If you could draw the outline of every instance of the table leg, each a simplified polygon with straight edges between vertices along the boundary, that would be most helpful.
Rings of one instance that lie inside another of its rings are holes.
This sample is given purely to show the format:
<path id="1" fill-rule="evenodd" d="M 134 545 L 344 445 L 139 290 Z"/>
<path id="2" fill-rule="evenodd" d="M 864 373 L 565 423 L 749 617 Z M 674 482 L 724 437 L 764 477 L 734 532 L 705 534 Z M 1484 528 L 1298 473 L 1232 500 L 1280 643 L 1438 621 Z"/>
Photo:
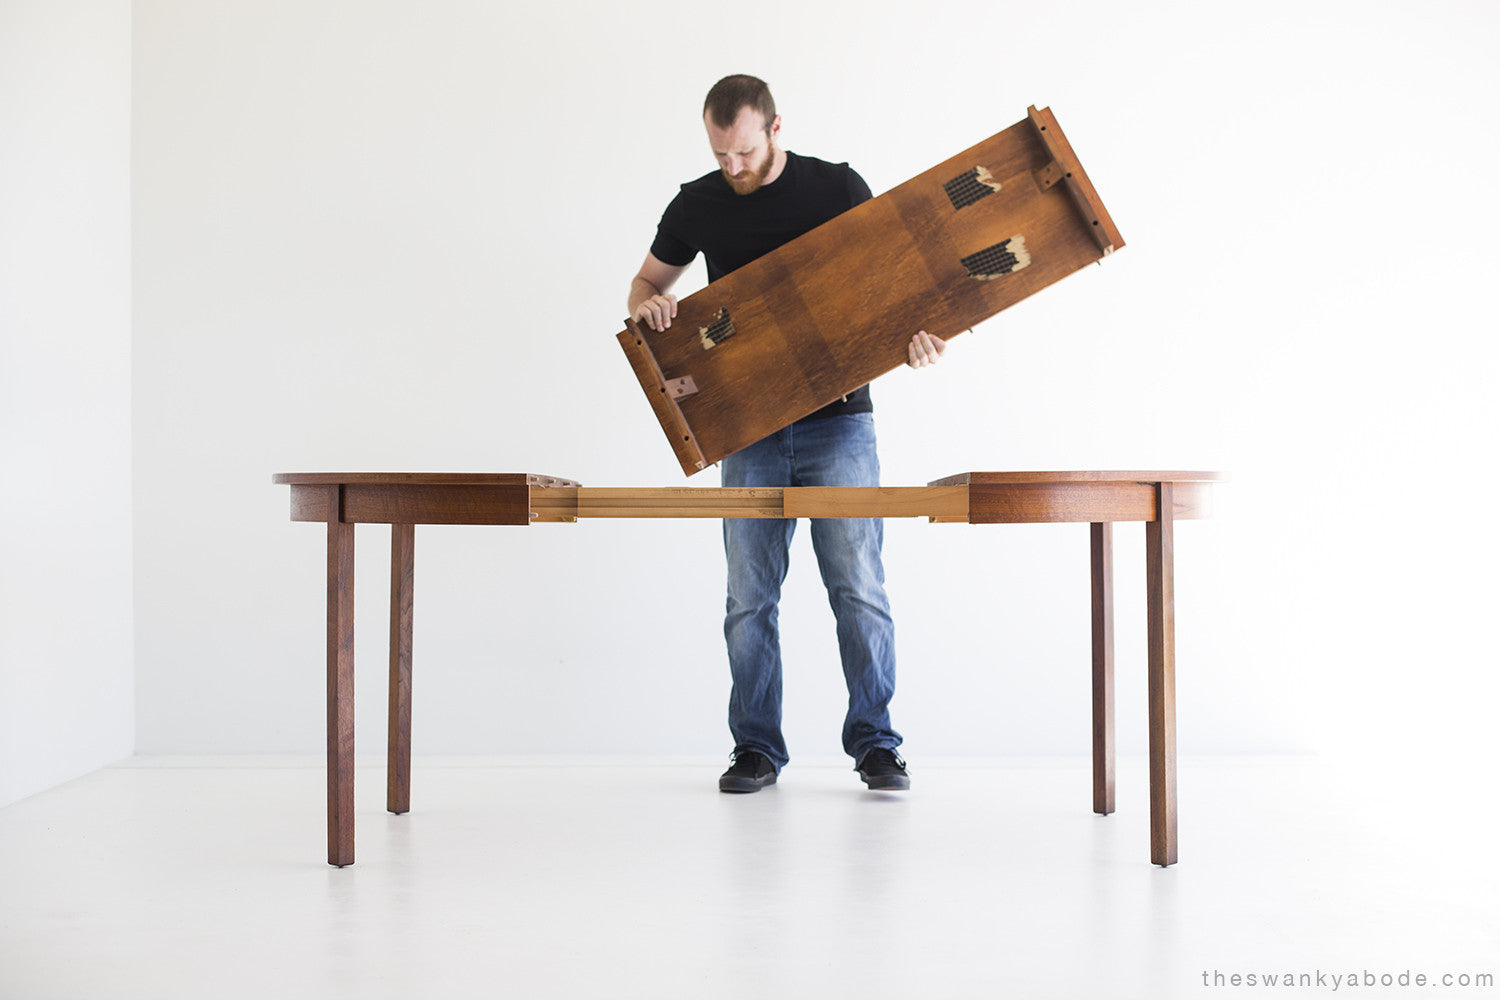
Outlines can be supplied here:
<path id="1" fill-rule="evenodd" d="M 1175 644 L 1173 558 L 1173 484 L 1161 483 L 1157 485 L 1157 519 L 1146 524 L 1148 666 L 1148 709 L 1150 794 L 1151 862 L 1165 867 L 1178 861 L 1177 837 L 1176 740 L 1175 713 Z"/>
<path id="2" fill-rule="evenodd" d="M 353 618 L 354 556 L 354 524 L 342 522 L 342 489 L 331 486 L 328 527 L 327 606 L 327 766 L 328 860 L 331 865 L 342 867 L 352 864 L 354 859 L 354 642 Z"/>
<path id="3" fill-rule="evenodd" d="M 388 768 L 387 809 L 394 814 L 407 813 L 410 807 L 412 645 L 414 569 L 414 524 L 393 524 L 392 528 L 388 742 Z"/>
<path id="4" fill-rule="evenodd" d="M 1115 766 L 1114 665 L 1112 523 L 1091 523 L 1092 688 L 1093 810 L 1105 816 L 1115 811 Z"/>

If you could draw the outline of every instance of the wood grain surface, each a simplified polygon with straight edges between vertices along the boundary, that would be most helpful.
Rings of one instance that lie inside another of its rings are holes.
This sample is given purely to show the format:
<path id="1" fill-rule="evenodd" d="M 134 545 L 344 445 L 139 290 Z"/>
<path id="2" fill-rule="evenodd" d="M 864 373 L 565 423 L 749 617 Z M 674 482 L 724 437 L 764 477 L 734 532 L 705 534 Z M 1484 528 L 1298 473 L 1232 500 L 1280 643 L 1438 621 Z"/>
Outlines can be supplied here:
<path id="1" fill-rule="evenodd" d="M 908 341 L 920 329 L 949 339 L 1124 245 L 1123 241 L 1050 110 L 1032 108 L 1025 119 L 682 299 L 672 327 L 656 332 L 630 321 L 618 339 L 685 474 L 693 474 L 906 363 Z"/>

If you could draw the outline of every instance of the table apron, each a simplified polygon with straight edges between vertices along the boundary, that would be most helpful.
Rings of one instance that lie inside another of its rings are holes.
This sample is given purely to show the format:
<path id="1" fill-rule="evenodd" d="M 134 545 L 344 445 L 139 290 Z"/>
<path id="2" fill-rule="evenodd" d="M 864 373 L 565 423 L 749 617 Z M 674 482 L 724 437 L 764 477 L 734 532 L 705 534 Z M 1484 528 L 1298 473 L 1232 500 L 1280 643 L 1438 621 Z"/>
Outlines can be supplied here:
<path id="1" fill-rule="evenodd" d="M 1094 482 L 933 485 L 921 487 L 619 488 L 486 484 L 345 483 L 334 490 L 322 485 L 291 485 L 291 520 L 356 523 L 525 525 L 535 522 L 563 522 L 586 518 L 854 518 L 921 517 L 944 523 L 1147 522 L 1158 520 L 1158 492 L 1154 482 Z M 1172 491 L 1174 519 L 1196 519 L 1210 516 L 1210 483 L 1177 483 Z"/>

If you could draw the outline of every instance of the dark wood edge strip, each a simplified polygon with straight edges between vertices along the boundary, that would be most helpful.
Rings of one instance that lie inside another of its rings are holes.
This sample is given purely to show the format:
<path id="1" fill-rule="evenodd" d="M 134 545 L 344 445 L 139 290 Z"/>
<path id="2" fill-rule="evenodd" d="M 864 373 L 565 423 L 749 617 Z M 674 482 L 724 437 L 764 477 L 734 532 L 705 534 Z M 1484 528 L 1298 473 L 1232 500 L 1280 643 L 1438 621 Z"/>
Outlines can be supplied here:
<path id="1" fill-rule="evenodd" d="M 707 463 L 677 403 L 665 389 L 666 380 L 639 326 L 631 319 L 626 319 L 627 330 L 616 335 L 659 422 L 669 437 L 669 441 L 685 474 L 691 475 L 705 467 Z"/>
<path id="2" fill-rule="evenodd" d="M 1105 255 L 1122 248 L 1125 244 L 1118 230 L 1050 109 L 1031 106 L 1028 110 L 1028 116 L 1037 129 L 1039 136 L 1049 155 L 1063 169 L 1063 183 L 1072 197 L 1092 235 Z"/>
<path id="3" fill-rule="evenodd" d="M 927 485 L 999 484 L 1032 483 L 1108 483 L 1121 482 L 1154 483 L 1164 482 L 1185 483 L 1209 483 L 1230 481 L 1227 473 L 1212 471 L 1152 470 L 1078 470 L 1024 471 L 974 471 L 957 474 L 931 481 Z"/>
<path id="4" fill-rule="evenodd" d="M 279 473 L 273 475 L 272 482 L 276 485 L 307 486 L 389 485 L 539 486 L 581 486 L 579 482 L 564 478 L 532 473 Z"/>

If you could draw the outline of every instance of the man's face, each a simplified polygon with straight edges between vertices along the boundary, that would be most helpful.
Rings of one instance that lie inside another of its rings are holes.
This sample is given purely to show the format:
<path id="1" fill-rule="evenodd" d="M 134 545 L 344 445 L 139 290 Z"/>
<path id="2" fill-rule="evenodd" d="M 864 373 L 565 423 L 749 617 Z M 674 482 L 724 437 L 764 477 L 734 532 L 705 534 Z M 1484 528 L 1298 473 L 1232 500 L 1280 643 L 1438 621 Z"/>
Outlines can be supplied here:
<path id="1" fill-rule="evenodd" d="M 737 194 L 746 195 L 756 190 L 765 182 L 775 163 L 774 137 L 780 126 L 780 116 L 775 117 L 768 131 L 762 113 L 745 106 L 740 111 L 733 125 L 727 129 L 720 128 L 705 114 L 705 124 L 712 150 L 726 179 Z"/>

